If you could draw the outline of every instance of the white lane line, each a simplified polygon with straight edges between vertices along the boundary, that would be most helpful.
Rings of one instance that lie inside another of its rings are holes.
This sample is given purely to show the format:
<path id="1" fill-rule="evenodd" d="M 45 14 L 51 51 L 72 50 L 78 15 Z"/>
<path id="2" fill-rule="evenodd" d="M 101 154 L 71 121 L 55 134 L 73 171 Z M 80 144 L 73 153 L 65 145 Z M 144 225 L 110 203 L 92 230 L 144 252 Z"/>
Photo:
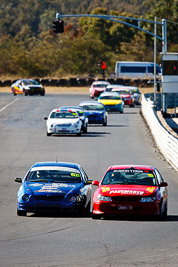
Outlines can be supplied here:
<path id="1" fill-rule="evenodd" d="M 17 98 L 5 106 L 1 109 L 0 108 L 0 112 L 4 111 L 5 109 L 17 101 L 18 99 Z"/>

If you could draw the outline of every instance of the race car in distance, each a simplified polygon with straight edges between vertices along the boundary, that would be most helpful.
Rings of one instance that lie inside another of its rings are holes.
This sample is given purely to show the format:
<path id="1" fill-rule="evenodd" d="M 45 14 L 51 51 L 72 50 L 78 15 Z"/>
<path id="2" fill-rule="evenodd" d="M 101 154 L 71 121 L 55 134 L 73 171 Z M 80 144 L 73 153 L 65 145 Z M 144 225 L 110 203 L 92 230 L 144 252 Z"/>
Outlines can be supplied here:
<path id="1" fill-rule="evenodd" d="M 103 104 L 105 107 L 107 111 L 116 111 L 122 113 L 123 113 L 123 111 L 124 103 L 121 97 L 118 93 L 114 92 L 104 92 L 99 96 L 98 101 L 98 102 Z"/>
<path id="2" fill-rule="evenodd" d="M 135 102 L 136 105 L 140 105 L 141 103 L 141 94 L 138 88 L 139 87 L 131 86 L 126 87 L 131 90 L 134 96 Z"/>
<path id="3" fill-rule="evenodd" d="M 107 120 L 108 114 L 106 110 L 104 105 L 96 101 L 82 101 L 79 105 L 84 111 L 86 115 L 88 118 L 88 124 L 103 124 L 103 126 L 106 126 L 107 124 Z"/>
<path id="4" fill-rule="evenodd" d="M 93 181 L 92 185 L 98 186 L 93 196 L 93 207 L 92 218 L 95 219 L 110 215 L 145 215 L 154 216 L 160 219 L 162 219 L 167 216 L 168 191 L 167 188 L 168 184 L 164 181 L 160 173 L 155 167 L 138 165 L 117 165 L 113 166 L 110 166 L 105 173 L 101 181 Z"/>
<path id="5" fill-rule="evenodd" d="M 25 179 L 19 178 L 14 179 L 17 182 L 22 183 L 18 191 L 17 196 L 18 203 L 17 210 L 17 216 L 26 216 L 28 212 L 32 213 L 45 212 L 76 212 L 83 213 L 90 210 L 91 190 L 91 185 L 92 181 L 88 179 L 88 177 L 86 173 L 80 165 L 75 163 L 57 162 L 40 162 L 35 164 L 29 169 L 24 178 Z"/>
<path id="6" fill-rule="evenodd" d="M 22 94 L 26 96 L 28 95 L 41 94 L 39 95 L 44 96 L 45 94 L 45 89 L 41 84 L 34 80 L 30 79 L 22 79 L 18 80 L 14 83 L 11 86 L 11 90 L 13 95 L 20 94 Z"/>
<path id="7" fill-rule="evenodd" d="M 106 81 L 94 81 L 91 85 L 89 89 L 89 94 L 91 98 L 93 98 L 98 97 L 101 93 L 105 91 L 106 88 L 110 83 Z"/>
<path id="8" fill-rule="evenodd" d="M 87 129 L 88 119 L 83 109 L 79 107 L 75 106 L 67 106 L 59 108 L 63 111 L 64 110 L 68 110 L 70 109 L 78 113 L 79 116 L 82 122 L 82 129 L 83 133 L 87 133 Z"/>
<path id="9" fill-rule="evenodd" d="M 51 136 L 53 134 L 76 134 L 80 136 L 81 135 L 82 127 L 82 123 L 78 114 L 76 111 L 72 111 L 71 109 L 65 110 L 63 111 L 59 109 L 54 109 L 50 112 L 49 116 L 44 118 L 46 121 L 46 126 L 47 136 Z"/>
<path id="10" fill-rule="evenodd" d="M 115 84 L 111 84 L 107 86 L 105 92 L 110 92 L 113 90 L 111 89 L 118 88 L 119 88 L 123 86 L 124 85 Z"/>
<path id="11" fill-rule="evenodd" d="M 135 103 L 134 93 L 133 93 L 131 89 L 126 89 L 123 87 L 124 88 L 120 87 L 122 88 L 114 88 L 113 87 L 112 92 L 118 92 L 123 100 L 124 101 L 124 105 L 129 105 L 130 107 L 134 107 Z"/>

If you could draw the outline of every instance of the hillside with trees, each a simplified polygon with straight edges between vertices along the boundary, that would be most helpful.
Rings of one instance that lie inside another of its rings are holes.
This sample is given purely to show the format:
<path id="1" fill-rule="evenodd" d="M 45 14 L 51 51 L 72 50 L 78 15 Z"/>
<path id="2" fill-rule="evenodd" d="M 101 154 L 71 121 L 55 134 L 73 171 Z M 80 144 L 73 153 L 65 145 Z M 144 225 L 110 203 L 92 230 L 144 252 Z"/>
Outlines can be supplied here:
<path id="1" fill-rule="evenodd" d="M 79 76 L 91 74 L 97 75 L 99 71 L 97 63 L 100 60 L 104 60 L 107 65 L 107 75 L 113 72 L 116 60 L 124 60 L 153 61 L 153 37 L 126 25 L 106 20 L 86 17 L 80 18 L 65 18 L 64 34 L 54 34 L 52 28 L 52 21 L 54 21 L 57 12 L 64 14 L 99 14 L 121 16 L 149 19 L 154 20 L 155 15 L 160 23 L 163 18 L 167 20 L 168 52 L 178 52 L 178 0 L 162 0 L 158 1 L 150 0 L 92 0 L 88 1 L 76 0 L 15 0 L 0 0 L 0 77 L 52 77 Z M 157 41 L 157 59 L 160 63 L 160 53 L 162 49 L 161 41 Z M 153 25 L 144 22 L 142 25 L 145 29 L 154 32 Z M 161 37 L 161 27 L 158 27 L 158 33 Z"/>

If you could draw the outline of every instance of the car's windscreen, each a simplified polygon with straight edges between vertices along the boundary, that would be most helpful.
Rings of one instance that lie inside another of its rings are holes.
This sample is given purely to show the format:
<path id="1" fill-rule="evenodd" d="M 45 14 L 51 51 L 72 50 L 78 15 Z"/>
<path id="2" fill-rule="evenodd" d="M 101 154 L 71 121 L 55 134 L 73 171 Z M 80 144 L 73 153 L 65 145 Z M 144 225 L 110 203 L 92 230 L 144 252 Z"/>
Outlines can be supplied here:
<path id="1" fill-rule="evenodd" d="M 39 170 L 31 171 L 28 175 L 26 179 L 26 181 L 31 182 L 35 182 L 40 183 L 38 182 L 53 183 L 81 183 L 81 177 L 79 172 L 75 172 L 77 171 L 75 169 L 70 171 L 58 170 Z"/>
<path id="2" fill-rule="evenodd" d="M 104 88 L 108 85 L 106 84 L 94 84 L 93 86 L 97 88 Z"/>
<path id="3" fill-rule="evenodd" d="M 39 85 L 39 83 L 37 81 L 33 80 L 25 80 L 24 83 L 26 85 Z"/>
<path id="4" fill-rule="evenodd" d="M 130 94 L 130 91 L 128 90 L 118 90 L 117 92 L 121 94 Z"/>
<path id="5" fill-rule="evenodd" d="M 66 118 L 64 119 L 78 118 L 78 116 L 76 112 L 72 112 L 65 111 L 61 112 L 52 112 L 50 116 L 50 118 L 58 119 L 62 119 Z"/>
<path id="6" fill-rule="evenodd" d="M 119 169 L 115 170 L 109 170 L 106 174 L 101 184 L 103 185 L 112 184 L 131 185 L 150 185 L 154 186 L 157 185 L 155 176 L 153 172 L 149 170 L 127 169 Z"/>
<path id="7" fill-rule="evenodd" d="M 98 105 L 100 104 L 96 105 L 98 104 L 91 104 L 93 105 L 87 104 L 89 105 L 82 105 L 82 108 L 85 110 L 104 110 L 104 109 L 103 105 Z"/>
<path id="8" fill-rule="evenodd" d="M 100 99 L 101 99 L 105 100 L 104 99 L 108 100 L 109 99 L 116 100 L 120 100 L 121 99 L 120 95 L 116 96 L 110 95 L 101 96 L 100 94 Z"/>
<path id="9" fill-rule="evenodd" d="M 138 89 L 131 89 L 131 92 L 134 93 L 138 93 L 139 94 L 140 93 Z"/>

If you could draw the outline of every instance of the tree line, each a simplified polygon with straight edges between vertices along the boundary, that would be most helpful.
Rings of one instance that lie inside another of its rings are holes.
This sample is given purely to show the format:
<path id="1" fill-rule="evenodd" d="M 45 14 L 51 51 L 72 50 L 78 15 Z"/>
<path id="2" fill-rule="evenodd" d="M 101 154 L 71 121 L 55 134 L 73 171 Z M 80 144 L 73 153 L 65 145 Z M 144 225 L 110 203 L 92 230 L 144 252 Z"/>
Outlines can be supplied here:
<path id="1" fill-rule="evenodd" d="M 140 61 L 153 61 L 153 55 L 154 51 L 153 44 L 153 37 L 126 25 L 102 19 L 88 17 L 77 19 L 64 19 L 64 34 L 54 34 L 52 28 L 52 21 L 55 20 L 55 15 L 59 9 L 57 9 L 57 4 L 61 4 L 60 8 L 65 11 L 65 1 L 54 0 L 52 5 L 50 0 L 42 1 L 28 0 L 24 1 L 14 0 L 10 0 L 7 6 L 6 0 L 1 0 L 0 13 L 0 76 L 31 77 L 65 77 L 69 75 L 86 75 L 91 74 L 96 75 L 100 73 L 100 69 L 97 63 L 101 60 L 105 61 L 107 66 L 106 75 L 114 72 L 115 62 L 119 60 Z M 136 0 L 137 4 L 142 2 L 142 6 L 145 13 L 134 15 L 132 13 L 120 12 L 116 10 L 108 10 L 108 2 L 112 6 L 112 1 L 96 1 L 96 2 L 104 5 L 103 6 L 91 9 L 91 4 L 89 14 L 100 14 L 141 18 L 154 20 L 155 15 L 160 22 L 163 17 L 167 20 L 168 52 L 178 52 L 178 15 L 177 0 L 168 0 L 152 1 L 148 0 L 142 1 Z M 82 0 L 68 1 L 70 8 L 81 14 L 80 10 L 85 9 L 85 5 Z M 162 45 L 160 41 L 157 41 L 157 61 L 161 64 L 161 58 L 160 54 Z M 146 23 L 142 23 L 142 27 L 150 31 L 154 32 L 154 25 Z M 161 35 L 161 27 L 157 27 L 158 35 Z M 94 5 L 95 1 L 88 1 L 87 2 Z M 138 23 L 131 20 L 130 23 Z M 125 4 L 129 3 L 132 1 L 126 1 Z M 69 14 L 69 12 L 64 12 L 64 14 Z M 113 8 L 115 2 L 113 1 Z"/>

